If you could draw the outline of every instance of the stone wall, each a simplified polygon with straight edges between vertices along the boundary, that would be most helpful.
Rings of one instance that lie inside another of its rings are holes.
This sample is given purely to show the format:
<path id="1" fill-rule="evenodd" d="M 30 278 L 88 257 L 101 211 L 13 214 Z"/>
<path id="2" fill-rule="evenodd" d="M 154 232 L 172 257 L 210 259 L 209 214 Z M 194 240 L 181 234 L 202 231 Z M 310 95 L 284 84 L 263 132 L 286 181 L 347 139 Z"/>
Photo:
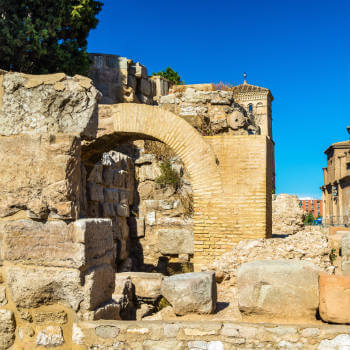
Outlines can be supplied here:
<path id="1" fill-rule="evenodd" d="M 108 350 L 115 349 L 121 350 L 132 349 L 153 350 L 157 349 L 182 350 L 186 349 L 193 350 L 201 349 L 206 350 L 257 349 L 278 349 L 285 350 L 289 349 L 324 350 L 346 349 L 350 344 L 350 326 L 299 325 L 283 325 L 219 322 L 175 322 L 169 323 L 152 321 L 130 322 L 101 322 L 89 322 L 74 324 L 73 329 L 73 350 L 90 349 Z"/>
<path id="2" fill-rule="evenodd" d="M 135 180 L 134 160 L 129 156 L 115 150 L 103 153 L 101 159 L 96 163 L 92 165 L 87 163 L 82 167 L 84 180 L 83 184 L 86 189 L 82 192 L 81 201 L 81 214 L 83 217 L 100 218 L 110 218 L 112 222 L 113 237 L 115 246 L 117 269 L 122 271 L 131 267 L 127 260 L 130 254 L 129 229 L 130 206 L 134 204 Z"/>
<path id="3" fill-rule="evenodd" d="M 188 121 L 192 125 L 203 135 L 213 135 L 221 133 L 232 135 L 260 134 L 260 128 L 256 125 L 254 115 L 248 114 L 244 108 L 237 104 L 234 100 L 232 91 L 226 91 L 216 90 L 214 84 L 198 84 L 196 85 L 174 86 L 168 95 L 159 97 L 159 106 L 176 114 Z"/>
<path id="4" fill-rule="evenodd" d="M 137 185 L 135 195 L 138 199 L 133 208 L 137 215 L 136 234 L 133 234 L 132 246 L 137 270 L 156 271 L 167 274 L 171 265 L 175 266 L 188 263 L 193 255 L 193 241 L 192 218 L 193 213 L 192 190 L 188 174 L 180 158 L 164 144 L 153 141 L 139 142 L 134 143 L 139 145 L 137 157 L 135 161 L 136 171 L 136 181 Z M 132 232 L 136 231 L 132 228 Z"/>
<path id="5" fill-rule="evenodd" d="M 92 61 L 92 65 L 90 69 L 89 75 L 97 88 L 103 95 L 101 102 L 105 104 L 113 104 L 123 102 L 132 102 L 149 104 L 153 105 L 158 96 L 167 94 L 170 86 L 169 81 L 159 76 L 153 77 L 148 77 L 147 68 L 138 62 L 134 62 L 130 59 L 116 55 L 100 54 L 93 53 L 88 55 Z"/>

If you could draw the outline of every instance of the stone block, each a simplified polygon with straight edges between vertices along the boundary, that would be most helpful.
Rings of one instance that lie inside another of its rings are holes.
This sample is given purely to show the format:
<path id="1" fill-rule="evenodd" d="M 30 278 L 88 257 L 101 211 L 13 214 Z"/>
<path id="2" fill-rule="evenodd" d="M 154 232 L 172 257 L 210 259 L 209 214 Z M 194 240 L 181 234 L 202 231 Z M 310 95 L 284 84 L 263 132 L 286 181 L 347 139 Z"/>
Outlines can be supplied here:
<path id="1" fill-rule="evenodd" d="M 85 264 L 85 248 L 83 244 L 79 243 L 75 243 L 72 225 L 68 225 L 63 221 L 47 221 L 46 223 L 30 220 L 17 220 L 6 222 L 3 226 L 3 242 L 4 260 L 10 261 L 16 263 L 48 266 L 71 267 L 79 268 Z"/>
<path id="2" fill-rule="evenodd" d="M 126 204 L 117 204 L 116 206 L 117 214 L 118 216 L 123 217 L 129 217 L 130 213 L 130 210 L 128 205 Z"/>
<path id="3" fill-rule="evenodd" d="M 105 166 L 103 170 L 103 183 L 107 186 L 109 186 L 113 184 L 114 176 L 114 169 L 110 166 Z"/>
<path id="4" fill-rule="evenodd" d="M 323 321 L 333 323 L 337 323 L 341 324 L 350 323 L 350 277 L 346 276 L 332 275 L 320 274 L 319 279 L 320 301 L 319 308 L 319 312 L 321 317 Z"/>
<path id="5" fill-rule="evenodd" d="M 79 202 L 80 194 L 81 171 L 80 162 L 80 139 L 74 136 L 60 134 L 54 135 L 44 134 L 46 135 L 23 135 L 7 137 L 0 137 L 0 147 L 1 151 L 0 160 L 0 184 L 2 199 L 0 203 L 0 217 L 10 216 L 21 210 L 28 210 L 28 215 L 34 218 L 45 219 L 50 216 L 56 218 L 75 219 L 79 216 L 80 206 Z"/>
<path id="6" fill-rule="evenodd" d="M 215 276 L 215 272 L 198 272 L 194 273 L 190 273 L 174 275 L 169 277 L 164 277 L 161 288 L 161 293 L 169 302 L 173 306 L 175 314 L 182 315 L 190 313 L 209 314 L 214 312 L 216 307 L 217 295 Z"/>
<path id="7" fill-rule="evenodd" d="M 113 236 L 111 219 L 81 219 L 67 225 L 64 221 L 48 221 L 44 223 L 31 220 L 24 220 L 10 221 L 5 223 L 2 228 L 3 236 L 4 259 L 16 263 L 58 267 L 79 268 L 83 270 L 91 266 L 102 263 L 112 263 L 114 256 L 112 245 L 113 245 Z"/>
<path id="8" fill-rule="evenodd" d="M 84 300 L 80 306 L 82 310 L 93 310 L 112 299 L 112 294 L 115 288 L 115 281 L 114 277 L 115 273 L 111 265 L 104 264 L 92 268 L 87 271 L 84 277 L 85 281 L 84 286 Z"/>
<path id="9" fill-rule="evenodd" d="M 100 202 L 103 202 L 104 200 L 104 190 L 102 185 L 92 182 L 88 182 L 87 185 L 88 200 Z"/>
<path id="10" fill-rule="evenodd" d="M 65 341 L 64 340 L 62 331 L 61 327 L 57 326 L 48 326 L 38 332 L 36 340 L 36 345 L 40 345 L 46 347 L 54 347 L 62 345 Z"/>
<path id="11" fill-rule="evenodd" d="M 91 83 L 90 79 L 77 75 L 72 78 L 67 76 L 63 73 L 52 74 L 48 75 L 29 75 L 21 73 L 14 73 L 10 72 L 3 75 L 2 86 L 3 90 L 2 103 L 0 103 L 0 135 L 32 134 L 53 133 L 80 134 L 78 135 L 90 138 L 96 136 L 98 119 L 97 110 L 98 101 L 100 97 L 100 93 Z"/>
<path id="12" fill-rule="evenodd" d="M 34 323 L 41 324 L 50 323 L 54 323 L 62 325 L 67 323 L 68 317 L 66 312 L 64 311 L 35 311 L 33 312 L 33 316 L 32 318 Z"/>
<path id="13" fill-rule="evenodd" d="M 104 191 L 104 200 L 109 203 L 118 203 L 119 201 L 119 192 L 117 189 L 111 188 L 105 188 Z"/>
<path id="14" fill-rule="evenodd" d="M 20 308 L 35 308 L 44 305 L 56 303 L 61 303 L 77 311 L 79 306 L 84 299 L 84 291 L 81 285 L 81 280 L 80 271 L 75 269 L 67 269 L 47 267 L 32 267 L 6 266 L 5 271 L 7 283 L 9 287 L 10 294 L 15 305 Z"/>
<path id="15" fill-rule="evenodd" d="M 160 175 L 161 177 L 161 171 L 158 165 L 156 164 L 146 164 L 138 168 L 137 169 L 137 176 L 138 180 L 140 183 L 148 180 L 152 181 L 156 180 Z"/>
<path id="16" fill-rule="evenodd" d="M 170 229 L 158 229 L 158 247 L 161 253 L 165 255 L 168 254 L 193 254 L 193 231 L 184 229 L 168 228 Z"/>
<path id="17" fill-rule="evenodd" d="M 238 271 L 238 299 L 240 311 L 245 315 L 261 316 L 265 318 L 281 318 L 291 320 L 315 319 L 316 312 L 319 304 L 318 268 L 311 263 L 303 261 L 289 260 L 277 260 L 273 261 L 255 261 L 243 264 Z"/>
<path id="18" fill-rule="evenodd" d="M 152 164 L 156 159 L 155 155 L 153 154 L 144 154 L 135 160 L 135 165 L 139 165 L 140 166 L 146 164 Z"/>
<path id="19" fill-rule="evenodd" d="M 88 177 L 87 178 L 88 182 L 96 183 L 98 184 L 102 184 L 103 182 L 102 176 L 103 170 L 103 165 L 101 164 L 95 164 Z"/>
<path id="20" fill-rule="evenodd" d="M 146 96 L 151 96 L 152 92 L 152 87 L 151 82 L 147 79 L 143 78 L 142 77 L 140 86 L 141 92 L 142 94 Z"/>
<path id="21" fill-rule="evenodd" d="M 103 213 L 103 217 L 108 218 L 114 218 L 116 214 L 115 205 L 114 207 L 113 203 L 103 203 L 102 207 Z"/>
<path id="22" fill-rule="evenodd" d="M 148 74 L 147 73 L 147 68 L 139 63 L 138 62 L 132 65 L 131 65 L 129 69 L 130 73 L 131 74 L 138 78 L 147 78 Z"/>
<path id="23" fill-rule="evenodd" d="M 10 348 L 14 342 L 15 338 L 15 331 L 16 327 L 15 318 L 13 312 L 9 310 L 1 309 L 0 310 L 0 350 L 6 350 Z"/>
<path id="24" fill-rule="evenodd" d="M 121 309 L 121 305 L 113 301 L 108 303 L 107 303 L 98 308 L 94 311 L 94 315 L 93 320 L 102 320 L 100 319 L 107 320 L 121 320 L 120 313 Z"/>
<path id="25" fill-rule="evenodd" d="M 118 280 L 125 277 L 129 278 L 134 286 L 135 290 L 135 295 L 137 298 L 156 299 L 161 296 L 161 286 L 163 275 L 159 273 L 132 272 L 125 272 L 116 274 L 116 281 L 120 281 Z"/>

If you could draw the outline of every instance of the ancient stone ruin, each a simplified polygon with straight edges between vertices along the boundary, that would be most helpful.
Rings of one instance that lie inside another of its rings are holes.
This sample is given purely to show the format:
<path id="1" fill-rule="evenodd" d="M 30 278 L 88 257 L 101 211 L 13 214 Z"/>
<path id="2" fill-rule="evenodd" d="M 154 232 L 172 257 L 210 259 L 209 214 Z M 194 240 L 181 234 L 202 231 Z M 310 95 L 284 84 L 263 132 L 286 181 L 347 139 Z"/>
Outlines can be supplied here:
<path id="1" fill-rule="evenodd" d="M 0 350 L 54 348 L 59 350 L 164 349 L 333 349 L 350 344 L 349 326 L 330 326 L 322 322 L 346 324 L 350 322 L 340 303 L 348 305 L 349 240 L 347 232 L 328 237 L 327 233 L 316 230 L 301 230 L 286 238 L 272 238 L 272 194 L 274 187 L 274 144 L 272 139 L 271 108 L 272 95 L 269 90 L 245 83 L 224 92 L 209 84 L 171 87 L 166 80 L 148 77 L 144 67 L 127 59 L 113 56 L 94 55 L 91 78 L 58 74 L 36 76 L 0 71 L 0 238 Z"/>

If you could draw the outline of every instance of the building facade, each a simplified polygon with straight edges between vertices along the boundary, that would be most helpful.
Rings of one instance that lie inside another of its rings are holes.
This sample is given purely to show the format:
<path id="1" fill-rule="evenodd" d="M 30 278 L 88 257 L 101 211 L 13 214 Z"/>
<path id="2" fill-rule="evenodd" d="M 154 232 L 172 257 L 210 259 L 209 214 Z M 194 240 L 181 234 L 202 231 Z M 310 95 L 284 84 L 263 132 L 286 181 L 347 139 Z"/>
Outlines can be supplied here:
<path id="1" fill-rule="evenodd" d="M 300 205 L 303 210 L 307 213 L 312 213 L 315 218 L 319 217 L 323 217 L 323 202 L 321 199 L 317 199 L 301 198 L 300 201 Z"/>
<path id="2" fill-rule="evenodd" d="M 324 185 L 321 187 L 322 191 L 322 197 L 324 209 L 324 218 L 323 222 L 327 225 L 344 226 L 350 225 L 350 141 L 345 141 L 332 144 L 324 153 L 327 155 L 327 167 L 323 168 L 324 174 Z"/>

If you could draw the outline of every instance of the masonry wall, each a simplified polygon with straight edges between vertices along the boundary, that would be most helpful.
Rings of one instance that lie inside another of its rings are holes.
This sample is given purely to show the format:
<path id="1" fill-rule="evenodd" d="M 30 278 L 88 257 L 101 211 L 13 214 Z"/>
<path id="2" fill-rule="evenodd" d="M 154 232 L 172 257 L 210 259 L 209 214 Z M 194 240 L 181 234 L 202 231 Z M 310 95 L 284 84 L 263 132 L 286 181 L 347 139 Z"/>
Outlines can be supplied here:
<path id="1" fill-rule="evenodd" d="M 221 350 L 244 349 L 248 350 L 255 349 L 303 349 L 308 350 L 325 349 L 337 349 L 339 344 L 348 344 L 350 328 L 349 326 L 311 325 L 281 325 L 238 323 L 213 321 L 209 322 L 182 322 L 170 323 L 153 321 L 129 322 L 108 321 L 104 322 L 77 323 L 73 327 L 73 350 L 93 349 L 106 350 L 116 349 L 121 350 L 134 349 L 151 350 L 160 349 L 183 350 Z"/>
<path id="2" fill-rule="evenodd" d="M 269 195 L 271 192 L 271 181 L 267 180 L 272 177 L 270 163 L 268 158 L 271 141 L 264 136 L 256 135 L 252 135 L 246 136 L 242 135 L 229 137 L 207 137 L 205 138 L 211 145 L 219 160 L 219 169 L 222 180 L 224 195 L 235 214 L 235 226 L 238 230 L 237 235 L 246 238 L 251 238 L 262 237 L 271 235 L 271 222 L 266 218 L 270 216 L 271 200 Z M 236 241 L 243 238 L 236 237 Z"/>
<path id="3" fill-rule="evenodd" d="M 272 229 L 271 211 L 272 207 L 272 169 L 268 154 L 271 154 L 272 141 L 265 136 L 257 135 L 243 135 L 225 136 L 209 136 L 204 138 L 211 146 L 218 159 L 218 167 L 223 187 L 223 197 L 213 197 L 211 201 L 203 202 L 195 204 L 194 227 L 195 240 L 194 244 L 195 262 L 198 266 L 209 260 L 214 260 L 225 252 L 231 250 L 235 244 L 244 239 L 271 237 Z M 208 226 L 210 228 L 211 234 L 206 234 Z"/>

